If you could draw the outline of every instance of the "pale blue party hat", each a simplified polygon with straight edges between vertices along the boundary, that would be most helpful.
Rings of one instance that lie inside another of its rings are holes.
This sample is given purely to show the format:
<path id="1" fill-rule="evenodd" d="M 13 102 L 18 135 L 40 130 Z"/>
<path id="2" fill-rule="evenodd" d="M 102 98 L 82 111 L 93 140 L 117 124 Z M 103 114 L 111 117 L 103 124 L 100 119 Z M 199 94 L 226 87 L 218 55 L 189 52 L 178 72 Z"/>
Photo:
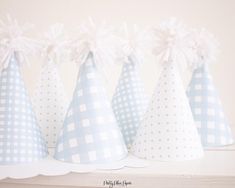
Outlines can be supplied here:
<path id="1" fill-rule="evenodd" d="M 16 19 L 12 19 L 8 14 L 6 22 L 0 20 L 0 73 L 0 146 L 0 164 L 5 165 L 27 163 L 37 161 L 46 157 L 48 153 L 46 144 L 43 138 L 34 113 L 32 107 L 32 106 L 23 81 L 21 77 L 19 68 L 23 63 L 28 62 L 27 56 L 36 52 L 39 46 L 37 42 L 33 39 L 29 38 L 24 33 L 30 28 L 28 24 L 19 25 Z"/>
<path id="2" fill-rule="evenodd" d="M 143 84 L 139 74 L 138 65 L 135 61 L 137 60 L 132 56 L 128 56 L 128 62 L 124 63 L 122 70 L 112 101 L 112 106 L 117 120 L 127 146 L 130 147 L 136 134 L 139 124 L 142 119 L 147 107 L 148 103 L 148 98 L 145 92 Z"/>
<path id="3" fill-rule="evenodd" d="M 198 129 L 201 139 L 202 145 L 207 148 L 222 146 L 231 144 L 234 142 L 232 134 L 230 127 L 226 118 L 222 107 L 221 102 L 213 83 L 212 77 L 209 71 L 208 65 L 216 61 L 216 57 L 218 50 L 218 42 L 214 36 L 206 30 L 202 28 L 203 29 L 193 30 L 192 35 L 193 47 L 196 57 L 194 61 L 188 61 L 189 66 L 193 71 L 191 80 L 187 89 L 187 94 L 194 118 L 197 124 Z"/>
<path id="4" fill-rule="evenodd" d="M 57 143 L 55 154 L 55 158 L 62 161 L 76 163 L 102 163 L 119 160 L 123 158 L 127 155 L 127 150 L 112 110 L 110 102 L 106 94 L 100 73 L 98 71 L 95 62 L 94 64 L 93 54 L 90 52 L 87 57 L 86 61 L 81 65 L 76 86 L 71 103 L 67 112 L 62 130 L 61 131 Z"/>
<path id="5" fill-rule="evenodd" d="M 232 133 L 230 127 L 226 118 L 223 111 L 220 99 L 214 86 L 212 78 L 208 70 L 208 66 L 204 63 L 203 65 L 195 69 L 192 75 L 192 77 L 187 90 L 187 93 L 194 118 L 197 124 L 198 130 L 201 137 L 202 145 L 205 147 L 215 147 L 227 145 L 231 144 L 234 142 Z"/>
<path id="6" fill-rule="evenodd" d="M 13 54 L 9 61 L 8 66 L 2 70 L 0 78 L 0 164 L 5 165 L 14 164 L 27 163 L 39 160 L 47 156 L 47 147 L 41 133 L 33 111 L 32 106 L 23 81 L 20 74 L 19 67 L 17 60 Z"/>

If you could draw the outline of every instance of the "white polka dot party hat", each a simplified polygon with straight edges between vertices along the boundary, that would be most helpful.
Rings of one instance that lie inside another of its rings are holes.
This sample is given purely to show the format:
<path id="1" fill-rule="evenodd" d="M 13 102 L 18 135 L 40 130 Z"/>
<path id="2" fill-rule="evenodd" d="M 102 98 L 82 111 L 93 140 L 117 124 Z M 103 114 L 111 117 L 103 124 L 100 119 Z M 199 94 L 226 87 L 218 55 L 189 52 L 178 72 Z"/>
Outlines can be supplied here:
<path id="1" fill-rule="evenodd" d="M 30 53 L 34 46 L 34 42 L 22 35 L 22 28 L 18 25 L 16 21 L 8 17 L 8 23 L 1 23 L 0 28 L 0 36 L 5 36 L 5 38 L 0 38 L 1 44 L 0 46 L 1 50 L 1 60 L 0 91 L 0 165 L 7 165 L 28 163 L 40 160 L 47 156 L 47 147 L 39 128 L 32 106 L 19 70 L 19 65 L 25 61 L 24 56 L 29 53 Z"/>
<path id="2" fill-rule="evenodd" d="M 177 22 L 173 18 L 170 21 L 162 23 L 155 31 L 157 42 L 156 53 L 161 55 L 159 61 L 163 63 L 163 68 L 155 90 L 144 118 L 141 123 L 131 149 L 131 152 L 138 157 L 151 160 L 172 161 L 180 161 L 197 159 L 203 157 L 203 151 L 200 140 L 187 98 L 178 70 L 178 62 L 183 61 L 183 57 L 189 56 L 188 51 L 186 54 L 187 45 L 182 43 L 186 36 L 186 34 L 181 23 Z"/>
<path id="3" fill-rule="evenodd" d="M 75 54 L 76 61 L 83 58 L 76 56 L 81 47 L 84 51 L 84 47 L 88 47 L 85 59 L 81 64 L 76 87 L 69 107 L 65 118 L 63 127 L 60 133 L 57 143 L 55 154 L 55 158 L 62 161 L 74 163 L 80 163 L 85 164 L 89 163 L 96 164 L 111 162 L 123 159 L 127 154 L 127 150 L 121 133 L 118 126 L 108 97 L 105 90 L 99 67 L 101 65 L 100 58 L 104 64 L 106 59 L 101 56 L 109 52 L 104 49 L 108 49 L 113 43 L 113 40 L 109 39 L 110 35 L 104 28 L 96 28 L 92 21 L 91 23 L 84 28 L 83 37 L 89 35 L 84 40 L 84 45 L 76 47 Z M 95 38 L 90 36 L 96 36 L 96 45 L 103 45 L 101 46 L 95 46 L 95 48 L 91 48 L 91 44 Z M 105 53 L 100 53 L 101 48 Z M 88 31 L 87 27 L 91 27 Z"/>
<path id="4" fill-rule="evenodd" d="M 195 42 L 193 47 L 198 57 L 196 61 L 190 65 L 193 70 L 192 77 L 187 90 L 187 93 L 194 118 L 197 124 L 198 129 L 201 139 L 202 145 L 206 148 L 210 148 L 222 146 L 227 145 L 234 143 L 233 136 L 230 127 L 226 118 L 222 107 L 221 102 L 213 82 L 212 77 L 209 71 L 208 64 L 214 62 L 217 49 L 217 42 L 214 37 L 214 36 L 204 29 L 199 30 L 195 30 L 193 34 L 193 38 Z"/>
<path id="5" fill-rule="evenodd" d="M 56 141 L 60 130 L 63 124 L 64 119 L 66 111 L 68 106 L 68 102 L 64 86 L 61 79 L 58 68 L 58 64 L 67 61 L 66 56 L 68 56 L 69 51 L 67 50 L 66 46 L 68 43 L 63 31 L 63 25 L 59 24 L 54 24 L 56 25 L 51 26 L 49 32 L 45 33 L 45 38 L 46 38 L 43 42 L 43 46 L 42 53 L 45 58 L 45 62 L 43 66 L 34 92 L 33 101 L 34 108 L 37 116 L 38 121 L 43 133 L 47 143 L 48 147 L 55 147 Z"/>
<path id="6" fill-rule="evenodd" d="M 148 49 L 150 38 L 150 34 L 145 30 L 141 30 L 135 25 L 131 28 L 127 29 L 126 25 L 124 25 L 125 36 L 123 37 L 126 42 L 124 49 L 126 56 L 126 60 L 123 60 L 123 65 L 120 77 L 113 96 L 112 101 L 112 106 L 117 120 L 120 128 L 122 132 L 126 145 L 130 148 L 137 131 L 139 124 L 142 119 L 144 114 L 146 111 L 148 103 L 148 97 L 145 92 L 144 85 L 141 79 L 139 71 L 141 65 L 145 60 L 143 52 Z"/>

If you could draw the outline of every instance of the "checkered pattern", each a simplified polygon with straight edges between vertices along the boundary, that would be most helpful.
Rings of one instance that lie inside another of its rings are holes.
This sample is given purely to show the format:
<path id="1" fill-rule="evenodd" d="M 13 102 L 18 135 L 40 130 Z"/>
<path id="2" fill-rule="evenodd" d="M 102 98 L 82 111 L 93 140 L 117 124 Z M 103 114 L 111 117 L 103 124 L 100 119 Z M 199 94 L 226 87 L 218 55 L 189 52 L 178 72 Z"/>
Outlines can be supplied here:
<path id="1" fill-rule="evenodd" d="M 219 97 L 218 96 L 214 87 L 211 76 L 208 71 L 208 68 L 204 65 L 193 72 L 192 78 L 187 90 L 187 93 L 194 118 L 197 124 L 202 143 L 204 147 L 214 147 L 226 145 L 233 143 L 233 137 L 229 126 L 224 114 Z"/>
<path id="2" fill-rule="evenodd" d="M 125 142 L 128 147 L 130 147 L 136 134 L 139 124 L 142 119 L 147 107 L 148 103 L 148 99 L 145 93 L 144 88 L 139 75 L 138 68 L 132 57 L 129 57 L 129 62 L 124 64 L 121 75 L 112 100 L 112 106 L 117 120 L 121 130 L 124 137 Z"/>
<path id="3" fill-rule="evenodd" d="M 63 127 L 60 133 L 56 148 L 55 157 L 57 159 L 63 161 L 75 163 L 106 163 L 104 162 L 119 160 L 123 158 L 128 154 L 121 134 L 112 111 L 110 103 L 106 94 L 99 74 L 93 61 L 93 55 L 90 53 L 85 63 L 81 66 L 77 83 L 74 93 L 72 101 L 67 112 Z"/>
<path id="4" fill-rule="evenodd" d="M 38 122 L 46 141 L 48 147 L 55 147 L 57 138 L 60 130 L 63 125 L 64 118 L 68 107 L 67 96 L 66 98 L 65 90 L 60 77 L 56 63 L 50 61 L 43 67 L 37 85 L 33 98 L 33 103 L 35 111 L 37 116 Z"/>
<path id="5" fill-rule="evenodd" d="M 0 79 L 0 145 L 0 164 L 4 165 L 13 164 L 26 163 L 39 160 L 47 156 L 47 148 L 44 140 L 37 124 L 35 116 L 28 96 L 22 79 L 20 75 L 18 64 L 13 56 L 11 59 L 8 67 L 2 71 Z"/>

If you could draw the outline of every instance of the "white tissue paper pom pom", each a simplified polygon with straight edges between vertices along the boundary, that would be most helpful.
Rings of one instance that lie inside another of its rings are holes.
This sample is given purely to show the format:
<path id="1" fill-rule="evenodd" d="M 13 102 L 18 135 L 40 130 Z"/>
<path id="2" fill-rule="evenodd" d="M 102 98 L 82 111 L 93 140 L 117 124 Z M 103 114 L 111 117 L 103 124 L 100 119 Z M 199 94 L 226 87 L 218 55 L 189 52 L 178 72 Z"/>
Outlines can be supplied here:
<path id="1" fill-rule="evenodd" d="M 50 27 L 48 31 L 44 34 L 44 38 L 45 38 L 42 42 L 42 56 L 48 60 L 52 60 L 56 63 L 61 63 L 61 62 L 69 60 L 70 50 L 69 46 L 70 42 L 67 35 L 65 33 L 64 25 L 59 23 L 58 23 L 51 26 Z M 44 61 L 47 62 L 49 61 Z"/>
<path id="2" fill-rule="evenodd" d="M 122 48 L 124 55 L 125 62 L 129 62 L 128 59 L 129 56 L 134 56 L 136 59 L 135 63 L 140 64 L 144 62 L 144 57 L 149 54 L 150 48 L 151 50 L 153 45 L 152 34 L 149 28 L 140 28 L 139 26 L 135 25 L 132 26 L 134 27 L 128 27 L 126 23 L 124 23 L 121 29 L 123 34 L 122 36 L 123 42 L 123 48 Z"/>
<path id="3" fill-rule="evenodd" d="M 191 33 L 192 48 L 196 56 L 196 57 L 194 60 L 194 61 L 189 62 L 189 67 L 192 69 L 198 68 L 200 66 L 204 63 L 214 63 L 216 60 L 216 54 L 217 56 L 219 49 L 218 51 L 219 44 L 217 40 L 214 35 L 207 31 L 206 29 L 202 28 L 200 29 L 193 29 Z"/>
<path id="4" fill-rule="evenodd" d="M 32 26 L 33 25 L 25 24 L 21 26 L 20 26 L 16 20 L 11 18 L 8 14 L 6 22 L 0 21 L 0 48 L 1 54 L 0 52 L 1 58 L 0 56 L 1 69 L 6 68 L 8 65 L 11 55 L 15 54 L 17 59 L 18 59 L 19 64 L 21 65 L 24 63 L 28 63 L 27 55 L 37 52 L 40 46 L 38 41 L 32 39 L 25 36 L 25 32 L 29 30 Z"/>
<path id="5" fill-rule="evenodd" d="M 168 63 L 173 62 L 185 66 L 188 61 L 193 61 L 194 57 L 195 58 L 191 48 L 190 49 L 191 43 L 191 41 L 189 35 L 189 31 L 185 26 L 185 25 L 178 21 L 174 18 L 172 18 L 167 21 L 161 23 L 159 27 L 155 28 L 154 29 L 155 47 L 153 51 L 154 54 L 157 55 L 158 60 L 162 63 Z"/>
<path id="6" fill-rule="evenodd" d="M 102 22 L 100 25 L 96 25 L 91 18 L 89 21 L 81 25 L 79 31 L 78 36 L 75 40 L 71 42 L 72 50 L 72 61 L 74 61 L 79 64 L 85 63 L 84 62 L 90 52 L 94 53 L 93 54 L 94 60 L 98 67 L 102 67 L 103 65 L 108 64 L 113 65 L 117 60 L 121 50 L 120 49 L 122 45 L 122 40 L 118 36 L 114 34 L 114 30 L 111 26 L 106 24 L 106 22 Z"/>

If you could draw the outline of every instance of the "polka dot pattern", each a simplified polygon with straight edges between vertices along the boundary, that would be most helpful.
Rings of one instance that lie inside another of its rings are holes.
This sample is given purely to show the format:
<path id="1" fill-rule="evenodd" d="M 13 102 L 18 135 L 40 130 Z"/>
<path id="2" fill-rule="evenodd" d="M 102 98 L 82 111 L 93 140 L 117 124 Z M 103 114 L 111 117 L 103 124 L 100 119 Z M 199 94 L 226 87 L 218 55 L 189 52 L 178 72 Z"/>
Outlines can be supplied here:
<path id="1" fill-rule="evenodd" d="M 124 137 L 125 142 L 128 147 L 130 147 L 136 134 L 139 124 L 142 119 L 147 107 L 148 103 L 148 98 L 145 93 L 143 84 L 140 78 L 138 70 L 138 65 L 133 61 L 131 57 L 129 57 L 129 62 L 124 64 L 121 75 L 112 100 L 112 106 L 117 120 L 120 128 Z"/>
<path id="2" fill-rule="evenodd" d="M 97 70 L 93 61 L 93 55 L 90 53 L 85 63 L 81 65 L 77 85 L 75 89 L 72 101 L 67 112 L 63 127 L 60 133 L 56 147 L 55 156 L 56 159 L 63 161 L 75 163 L 104 163 L 119 160 L 123 158 L 127 155 L 127 150 L 122 136 L 113 113 L 110 102 L 104 88 L 101 77 Z"/>
<path id="3" fill-rule="evenodd" d="M 204 65 L 204 66 L 198 68 L 194 71 L 189 85 L 187 91 L 187 93 L 194 118 L 197 124 L 198 130 L 201 137 L 201 140 L 204 147 L 215 147 L 227 145 L 232 144 L 234 141 L 231 129 L 225 116 L 223 110 L 220 100 L 213 83 L 212 78 L 208 70 L 208 67 Z"/>
<path id="4" fill-rule="evenodd" d="M 45 142 L 43 138 L 36 120 L 29 97 L 27 94 L 23 81 L 21 77 L 18 65 L 14 56 L 13 55 L 10 61 L 8 67 L 1 72 L 0 81 L 0 165 L 7 165 L 24 163 L 28 163 L 39 160 L 47 156 L 47 147 Z"/>
<path id="5" fill-rule="evenodd" d="M 58 134 L 63 124 L 64 119 L 65 115 L 68 105 L 67 97 L 66 96 L 64 87 L 59 74 L 57 66 L 52 62 L 48 62 L 43 68 L 40 75 L 34 95 L 33 100 L 34 107 L 37 117 L 38 121 L 43 133 L 47 143 L 48 147 L 55 147 Z"/>
<path id="6" fill-rule="evenodd" d="M 177 69 L 174 65 L 170 64 L 171 65 L 165 65 L 161 74 L 155 91 L 145 116 L 139 128 L 131 150 L 133 154 L 139 157 L 151 160 L 174 161 L 190 160 L 200 158 L 203 154 L 201 143 L 193 119 L 184 89 Z"/>

